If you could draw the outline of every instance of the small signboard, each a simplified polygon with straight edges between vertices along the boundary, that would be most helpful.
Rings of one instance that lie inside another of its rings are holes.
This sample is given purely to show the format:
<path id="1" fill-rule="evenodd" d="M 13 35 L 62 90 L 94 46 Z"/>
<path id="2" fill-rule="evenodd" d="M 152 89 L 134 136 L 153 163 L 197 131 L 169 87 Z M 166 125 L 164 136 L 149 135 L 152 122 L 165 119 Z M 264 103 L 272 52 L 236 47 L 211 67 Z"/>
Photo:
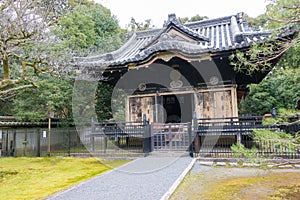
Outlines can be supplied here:
<path id="1" fill-rule="evenodd" d="M 43 138 L 46 138 L 47 136 L 47 132 L 45 131 L 42 132 Z"/>

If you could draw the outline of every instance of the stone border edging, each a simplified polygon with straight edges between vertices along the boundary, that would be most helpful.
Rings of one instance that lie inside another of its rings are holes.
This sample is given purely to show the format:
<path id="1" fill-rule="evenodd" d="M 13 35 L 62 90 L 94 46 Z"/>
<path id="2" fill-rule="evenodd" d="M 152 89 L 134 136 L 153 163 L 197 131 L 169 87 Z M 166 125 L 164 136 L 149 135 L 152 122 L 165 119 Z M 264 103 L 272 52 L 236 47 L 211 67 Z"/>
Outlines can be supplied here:
<path id="1" fill-rule="evenodd" d="M 271 160 L 273 159 L 265 160 L 270 162 L 266 162 L 265 165 L 253 162 L 249 162 L 248 160 L 230 159 L 218 158 L 211 158 L 205 159 L 201 158 L 197 158 L 197 162 L 198 161 L 200 165 L 209 166 L 220 166 L 239 167 L 256 167 L 267 166 L 268 168 L 272 168 L 276 167 L 280 169 L 281 168 L 289 168 L 300 169 L 299 159 L 298 162 L 294 162 L 287 163 L 287 160 Z M 294 161 L 296 160 L 291 160 Z M 242 164 L 237 164 L 240 163 Z"/>
<path id="2" fill-rule="evenodd" d="M 193 158 L 193 159 L 189 165 L 181 174 L 172 185 L 168 190 L 160 199 L 161 200 L 168 200 L 170 197 L 175 191 L 179 185 L 183 180 L 184 178 L 190 170 L 191 170 L 195 163 L 197 159 L 198 158 Z"/>

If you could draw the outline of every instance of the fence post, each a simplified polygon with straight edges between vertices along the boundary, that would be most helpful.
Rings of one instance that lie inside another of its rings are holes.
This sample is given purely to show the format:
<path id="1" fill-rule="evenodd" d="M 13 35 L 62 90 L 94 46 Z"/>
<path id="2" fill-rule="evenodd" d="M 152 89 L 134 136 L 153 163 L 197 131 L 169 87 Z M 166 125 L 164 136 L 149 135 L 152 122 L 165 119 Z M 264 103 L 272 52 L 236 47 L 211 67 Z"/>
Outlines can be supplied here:
<path id="1" fill-rule="evenodd" d="M 172 127 L 170 126 L 172 126 L 169 122 L 168 127 L 168 136 L 169 144 L 169 148 L 172 149 L 172 138 L 173 140 L 172 136 L 173 138 L 172 131 Z M 166 145 L 165 143 L 165 148 L 167 148 L 167 143 Z M 166 138 L 164 139 L 166 140 Z M 166 143 L 166 141 L 164 142 Z"/>
<path id="2" fill-rule="evenodd" d="M 3 155 L 8 156 L 9 156 L 8 150 L 9 142 L 9 138 L 8 140 L 9 135 L 8 130 L 6 130 L 5 139 L 5 152 L 4 150 L 5 154 Z"/>
<path id="3" fill-rule="evenodd" d="M 12 146 L 10 154 L 11 152 L 11 156 L 15 157 L 16 153 L 15 155 L 16 145 L 16 130 L 14 130 L 13 135 L 13 139 L 12 143 L 13 141 Z"/>
<path id="4" fill-rule="evenodd" d="M 36 133 L 38 134 L 36 135 L 37 137 L 36 136 L 37 144 L 37 149 L 36 156 L 39 157 L 40 157 L 40 151 L 41 153 L 40 144 L 41 137 L 40 130 L 38 127 Z"/>
<path id="5" fill-rule="evenodd" d="M 144 131 L 143 146 L 143 152 L 147 154 L 148 153 L 152 151 L 151 144 L 151 125 L 149 124 L 145 124 L 144 127 Z"/>
<path id="6" fill-rule="evenodd" d="M 194 139 L 194 148 L 195 152 L 199 152 L 200 150 L 200 146 L 199 137 L 197 133 L 198 127 L 198 122 L 196 114 L 196 112 L 193 112 L 193 122 L 192 126 L 193 126 L 192 134 L 193 132 L 192 136 Z"/>
<path id="7" fill-rule="evenodd" d="M 189 149 L 189 153 L 190 157 L 193 157 L 193 146 L 192 133 L 192 129 L 191 124 L 189 121 L 187 125 L 188 125 L 188 135 Z"/>
<path id="8" fill-rule="evenodd" d="M 24 146 L 23 152 L 23 156 L 26 157 L 27 147 L 28 141 L 28 137 L 27 139 L 28 135 L 27 136 L 28 132 L 27 134 L 28 130 L 26 127 L 26 129 L 24 139 L 24 141 L 22 142 Z"/>
<path id="9" fill-rule="evenodd" d="M 95 129 L 95 125 L 93 117 L 91 119 L 91 128 L 90 143 L 90 150 L 93 151 L 94 151 L 94 134 L 93 136 Z"/>
<path id="10" fill-rule="evenodd" d="M 70 156 L 71 151 L 70 153 L 71 150 L 71 134 L 70 136 L 71 132 L 70 134 L 70 129 L 68 126 L 67 130 L 68 128 L 68 154 L 69 158 Z"/>
<path id="11" fill-rule="evenodd" d="M 106 153 L 108 141 L 107 138 L 107 137 L 104 133 L 104 153 Z"/>
<path id="12" fill-rule="evenodd" d="M 242 136 L 242 131 L 243 127 L 241 121 L 237 122 L 239 123 L 239 130 L 237 134 L 237 143 L 242 143 L 241 134 Z"/>
<path id="13" fill-rule="evenodd" d="M 1 129 L 0 130 L 0 157 L 2 157 L 3 145 L 3 133 Z"/>

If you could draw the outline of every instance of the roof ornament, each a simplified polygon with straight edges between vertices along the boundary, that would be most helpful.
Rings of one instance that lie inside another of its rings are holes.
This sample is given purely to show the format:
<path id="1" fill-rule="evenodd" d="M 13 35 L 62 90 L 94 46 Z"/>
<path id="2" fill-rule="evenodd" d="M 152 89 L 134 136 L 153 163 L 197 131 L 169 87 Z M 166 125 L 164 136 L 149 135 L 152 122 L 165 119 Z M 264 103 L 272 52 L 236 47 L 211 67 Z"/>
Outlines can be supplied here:
<path id="1" fill-rule="evenodd" d="M 109 61 L 113 60 L 113 55 L 111 53 L 107 53 L 105 56 L 105 60 Z"/>
<path id="2" fill-rule="evenodd" d="M 168 24 L 172 23 L 177 24 L 181 24 L 181 23 L 180 19 L 178 19 L 176 18 L 176 14 L 173 13 L 168 15 L 168 20 L 164 22 L 163 28 L 164 27 L 168 26 Z"/>
<path id="3" fill-rule="evenodd" d="M 244 18 L 243 17 L 243 22 L 242 23 L 245 30 L 246 31 L 250 32 L 251 31 L 253 30 L 250 28 L 248 23 L 246 19 Z"/>
<path id="4" fill-rule="evenodd" d="M 231 19 L 231 29 L 233 34 L 234 40 L 235 42 L 240 43 L 243 41 L 243 38 L 240 30 L 238 26 L 237 20 L 235 16 L 232 16 Z"/>
<path id="5" fill-rule="evenodd" d="M 172 13 L 173 14 L 169 14 L 168 17 L 168 21 L 171 21 L 176 20 L 176 14 Z"/>
<path id="6" fill-rule="evenodd" d="M 171 39 L 173 39 L 169 34 L 165 33 L 164 33 L 160 36 L 159 41 L 173 40 Z"/>
<path id="7" fill-rule="evenodd" d="M 240 24 L 244 22 L 243 21 L 244 17 L 243 18 L 244 14 L 243 12 L 239 12 L 241 13 L 237 13 L 237 17 Z"/>

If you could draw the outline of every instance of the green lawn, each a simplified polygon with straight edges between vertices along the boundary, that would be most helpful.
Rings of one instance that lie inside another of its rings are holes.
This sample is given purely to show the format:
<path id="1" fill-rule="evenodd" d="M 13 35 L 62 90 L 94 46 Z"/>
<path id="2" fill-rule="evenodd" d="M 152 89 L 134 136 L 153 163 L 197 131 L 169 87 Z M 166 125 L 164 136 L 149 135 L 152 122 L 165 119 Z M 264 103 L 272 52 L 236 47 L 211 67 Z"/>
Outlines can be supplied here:
<path id="1" fill-rule="evenodd" d="M 103 162 L 99 159 L 93 158 L 63 158 L 51 157 L 49 158 L 0 158 L 0 199 L 5 200 L 20 199 L 24 200 L 28 199 L 42 199 L 50 195 L 97 175 L 126 163 L 127 161 L 120 160 Z"/>

